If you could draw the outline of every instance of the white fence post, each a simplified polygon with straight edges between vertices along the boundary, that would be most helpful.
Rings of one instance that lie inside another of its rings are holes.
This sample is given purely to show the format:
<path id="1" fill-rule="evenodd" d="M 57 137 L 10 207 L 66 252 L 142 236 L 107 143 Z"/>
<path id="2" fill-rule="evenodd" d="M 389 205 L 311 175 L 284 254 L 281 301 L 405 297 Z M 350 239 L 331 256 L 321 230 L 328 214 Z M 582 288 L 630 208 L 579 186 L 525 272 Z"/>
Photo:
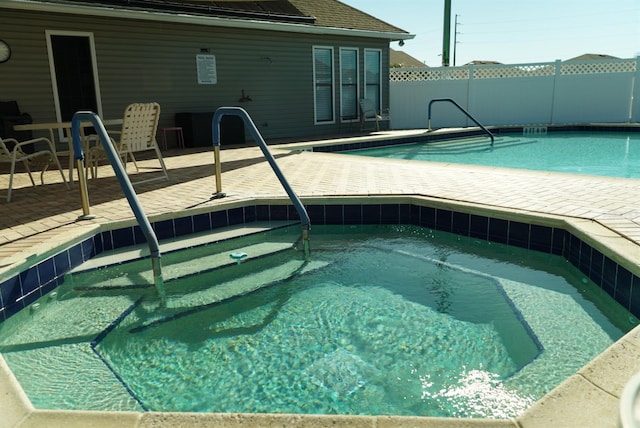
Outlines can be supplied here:
<path id="1" fill-rule="evenodd" d="M 636 70 L 635 75 L 633 79 L 632 85 L 633 91 L 631 97 L 629 117 L 629 121 L 635 123 L 640 122 L 640 55 L 636 57 Z"/>
<path id="2" fill-rule="evenodd" d="M 561 71 L 561 60 L 555 60 L 554 67 L 553 88 L 552 90 L 550 106 L 549 105 L 550 111 L 549 124 L 555 124 L 554 113 L 555 111 L 556 89 Z"/>
<path id="3" fill-rule="evenodd" d="M 466 108 L 467 112 L 471 112 L 473 107 L 472 106 L 472 101 L 476 98 L 474 92 L 475 86 L 474 84 L 475 80 L 474 73 L 475 69 L 473 64 L 469 64 L 469 72 L 467 84 L 467 91 Z M 465 126 L 470 126 L 469 118 L 465 116 Z"/>

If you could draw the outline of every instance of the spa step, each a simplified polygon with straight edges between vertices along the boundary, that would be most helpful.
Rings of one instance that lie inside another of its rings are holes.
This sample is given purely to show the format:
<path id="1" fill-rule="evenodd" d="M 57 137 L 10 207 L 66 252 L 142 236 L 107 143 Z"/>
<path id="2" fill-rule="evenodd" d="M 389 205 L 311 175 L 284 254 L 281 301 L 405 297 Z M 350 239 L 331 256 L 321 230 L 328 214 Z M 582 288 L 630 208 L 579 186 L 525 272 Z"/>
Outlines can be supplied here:
<path id="1" fill-rule="evenodd" d="M 300 275 L 308 273 L 327 266 L 328 262 L 317 260 L 312 261 L 290 260 L 276 266 L 269 268 L 234 279 L 201 289 L 185 293 L 174 293 L 182 289 L 179 283 L 173 290 L 174 294 L 168 294 L 163 307 L 154 307 L 152 311 L 147 311 L 147 313 L 153 314 L 152 318 L 146 318 L 143 323 L 130 327 L 129 332 L 138 333 L 143 331 L 203 310 L 238 297 L 246 295 L 269 286 L 282 285 L 286 281 Z M 215 272 L 203 275 L 216 274 Z"/>
<path id="2" fill-rule="evenodd" d="M 488 137 L 479 138 L 475 137 L 470 139 L 465 139 L 434 142 L 427 145 L 427 152 L 431 154 L 447 154 L 466 153 L 478 151 L 494 150 L 518 145 L 534 143 L 536 141 L 528 140 L 523 140 L 511 137 L 500 137 L 495 139 L 493 147 Z"/>
<path id="3" fill-rule="evenodd" d="M 196 247 L 213 243 L 218 244 L 238 238 L 254 235 L 272 230 L 285 229 L 290 226 L 297 226 L 300 222 L 284 221 L 256 221 L 256 222 L 219 228 L 214 230 L 161 240 L 159 243 L 161 252 L 163 257 L 170 253 L 183 249 Z M 71 271 L 73 273 L 81 272 L 143 258 L 149 256 L 149 244 L 143 243 L 112 250 L 105 251 L 93 257 Z"/>
<path id="4" fill-rule="evenodd" d="M 289 242 L 263 242 L 260 243 L 189 258 L 162 266 L 162 275 L 164 283 L 206 272 L 248 263 L 289 250 L 294 254 L 293 244 Z M 122 265 L 121 275 L 105 279 L 100 269 L 71 275 L 70 279 L 75 289 L 91 290 L 146 287 L 152 286 L 154 283 L 151 263 L 150 259 L 145 259 Z M 209 247 L 211 252 L 218 251 L 217 247 Z"/>

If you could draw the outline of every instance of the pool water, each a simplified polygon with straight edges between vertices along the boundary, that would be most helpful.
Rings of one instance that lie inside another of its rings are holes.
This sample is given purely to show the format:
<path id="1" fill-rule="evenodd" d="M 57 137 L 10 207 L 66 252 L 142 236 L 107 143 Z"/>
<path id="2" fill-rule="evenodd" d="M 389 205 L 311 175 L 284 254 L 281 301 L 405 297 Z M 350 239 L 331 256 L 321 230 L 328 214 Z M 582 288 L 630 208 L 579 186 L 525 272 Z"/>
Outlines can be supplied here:
<path id="1" fill-rule="evenodd" d="M 167 300 L 161 305 L 148 281 L 148 259 L 70 275 L 54 296 L 44 296 L 35 307 L 21 312 L 0 325 L 0 350 L 36 408 L 101 410 L 398 415 L 512 418 L 583 366 L 633 327 L 634 318 L 562 258 L 410 226 L 314 227 L 311 258 L 305 261 L 301 251 L 291 246 L 300 228 L 288 228 L 165 255 L 163 261 L 166 280 Z M 239 264 L 228 255 L 242 251 L 249 256 Z"/>
<path id="2" fill-rule="evenodd" d="M 593 175 L 630 178 L 640 178 L 640 133 L 590 132 L 550 132 L 546 135 L 498 134 L 492 147 L 489 138 L 485 136 L 444 142 L 419 143 L 349 151 L 341 153 L 367 156 L 480 165 Z"/>

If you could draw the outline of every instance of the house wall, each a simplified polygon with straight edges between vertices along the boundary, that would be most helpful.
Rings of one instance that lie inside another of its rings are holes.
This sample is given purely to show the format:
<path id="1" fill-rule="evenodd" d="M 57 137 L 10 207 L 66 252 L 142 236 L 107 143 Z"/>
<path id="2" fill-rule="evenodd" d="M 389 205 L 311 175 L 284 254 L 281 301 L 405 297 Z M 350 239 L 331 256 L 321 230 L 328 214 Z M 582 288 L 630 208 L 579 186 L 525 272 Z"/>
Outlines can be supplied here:
<path id="1" fill-rule="evenodd" d="M 625 123 L 640 122 L 640 61 L 639 57 L 634 59 L 579 61 L 532 64 L 400 69 L 394 69 L 391 73 L 391 128 L 396 129 L 414 129 L 427 128 L 429 101 L 439 98 L 452 98 L 484 125 L 567 124 L 596 122 Z M 475 125 L 450 104 L 437 103 L 432 105 L 431 128 L 469 126 Z"/>
<path id="2" fill-rule="evenodd" d="M 362 63 L 364 48 L 382 49 L 383 55 L 383 106 L 388 107 L 388 40 L 285 33 L 256 30 L 242 30 L 186 24 L 131 20 L 123 21 L 92 16 L 70 16 L 59 14 L 0 9 L 2 17 L 0 37 L 10 43 L 13 54 L 9 62 L 0 65 L 0 100 L 18 100 L 21 110 L 31 114 L 35 122 L 48 122 L 56 120 L 45 34 L 45 30 L 91 32 L 94 36 L 104 119 L 121 117 L 125 106 L 133 102 L 159 102 L 162 109 L 160 127 L 173 126 L 175 114 L 181 112 L 212 112 L 220 106 L 240 106 L 246 109 L 265 138 L 310 137 L 334 134 L 345 129 L 345 124 L 314 125 L 312 45 L 335 46 L 335 67 L 339 64 L 339 46 L 360 47 L 360 59 Z M 217 66 L 217 84 L 203 85 L 197 83 L 196 56 L 201 54 L 201 49 L 209 49 L 208 54 L 215 55 Z M 336 67 L 336 115 L 339 107 L 339 73 Z M 239 102 L 243 91 L 253 101 Z"/>

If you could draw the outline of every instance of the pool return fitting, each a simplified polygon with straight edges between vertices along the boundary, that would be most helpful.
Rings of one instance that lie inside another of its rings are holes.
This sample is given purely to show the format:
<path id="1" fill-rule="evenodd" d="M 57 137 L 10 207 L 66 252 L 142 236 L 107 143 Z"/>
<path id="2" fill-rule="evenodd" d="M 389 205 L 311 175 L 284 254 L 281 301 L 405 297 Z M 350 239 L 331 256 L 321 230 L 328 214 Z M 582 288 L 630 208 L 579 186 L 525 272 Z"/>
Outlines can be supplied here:
<path id="1" fill-rule="evenodd" d="M 162 306 L 165 306 L 165 296 L 160 259 L 161 255 L 157 238 L 144 212 L 122 163 L 101 120 L 95 113 L 88 111 L 79 111 L 74 114 L 72 121 L 72 135 L 74 155 L 77 165 L 83 214 L 77 220 L 91 219 L 96 217 L 90 213 L 90 210 L 85 170 L 85 158 L 82 145 L 81 128 L 81 122 L 91 122 L 97 134 L 109 161 L 113 168 L 117 178 L 149 246 L 154 282 Z"/>
<path id="2" fill-rule="evenodd" d="M 212 121 L 212 129 L 215 163 L 216 192 L 213 196 L 220 195 L 225 196 L 222 192 L 220 150 L 220 123 L 223 116 L 228 115 L 236 116 L 240 117 L 256 142 L 259 146 L 263 154 L 285 190 L 296 210 L 301 221 L 302 229 L 302 240 L 305 256 L 308 260 L 310 253 L 309 239 L 310 221 L 307 211 L 302 203 L 287 181 L 269 150 L 267 145 L 248 113 L 243 109 L 239 107 L 220 107 L 215 111 Z"/>

